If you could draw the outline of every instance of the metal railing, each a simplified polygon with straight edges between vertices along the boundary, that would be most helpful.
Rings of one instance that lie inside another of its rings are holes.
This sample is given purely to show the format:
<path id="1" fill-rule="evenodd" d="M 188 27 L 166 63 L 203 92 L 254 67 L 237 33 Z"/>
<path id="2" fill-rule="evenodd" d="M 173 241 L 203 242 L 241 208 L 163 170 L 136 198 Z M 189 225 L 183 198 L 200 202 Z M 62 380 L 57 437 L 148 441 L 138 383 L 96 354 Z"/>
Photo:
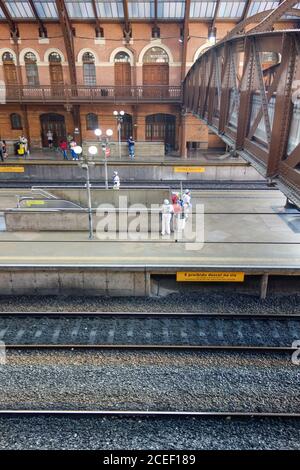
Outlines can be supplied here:
<path id="1" fill-rule="evenodd" d="M 119 86 L 102 85 L 96 86 L 88 86 L 80 85 L 76 86 L 70 85 L 59 85 L 53 86 L 49 85 L 33 86 L 20 86 L 10 85 L 0 88 L 1 96 L 5 96 L 5 102 L 35 102 L 40 103 L 63 102 L 63 103 L 110 102 L 124 101 L 131 102 L 181 102 L 182 98 L 182 90 L 181 86 L 169 86 L 165 85 Z"/>

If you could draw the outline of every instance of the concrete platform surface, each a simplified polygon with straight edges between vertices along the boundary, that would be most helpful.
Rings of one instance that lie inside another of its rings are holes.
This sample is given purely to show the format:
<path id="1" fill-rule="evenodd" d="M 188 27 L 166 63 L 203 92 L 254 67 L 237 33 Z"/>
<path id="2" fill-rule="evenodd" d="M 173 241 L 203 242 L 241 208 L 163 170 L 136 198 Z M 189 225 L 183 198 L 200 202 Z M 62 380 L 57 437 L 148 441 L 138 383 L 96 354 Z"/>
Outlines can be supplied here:
<path id="1" fill-rule="evenodd" d="M 193 211 L 199 203 L 204 205 L 203 225 L 200 230 L 204 229 L 204 244 L 188 243 L 184 241 L 176 242 L 158 234 L 155 240 L 144 234 L 143 239 L 137 242 L 131 235 L 129 240 L 118 240 L 118 233 L 115 241 L 102 239 L 108 235 L 100 233 L 99 238 L 89 242 L 87 232 L 20 232 L 8 233 L 4 231 L 0 233 L 0 266 L 48 266 L 95 267 L 123 269 L 136 267 L 137 269 L 156 268 L 160 271 L 169 268 L 214 268 L 218 267 L 248 270 L 262 269 L 300 271 L 300 213 L 296 209 L 284 209 L 285 198 L 279 191 L 193 191 Z M 136 234 L 137 238 L 143 234 Z"/>
<path id="2" fill-rule="evenodd" d="M 152 242 L 137 243 L 133 242 L 123 242 L 59 241 L 60 242 L 23 241 L 1 241 L 0 254 L 0 267 L 27 266 L 60 267 L 86 267 L 123 268 L 156 268 L 160 270 L 164 268 L 226 268 L 259 270 L 257 269 L 300 271 L 300 244 L 266 243 L 259 244 L 251 243 L 205 243 L 202 249 L 196 250 L 189 250 L 184 243 Z"/>

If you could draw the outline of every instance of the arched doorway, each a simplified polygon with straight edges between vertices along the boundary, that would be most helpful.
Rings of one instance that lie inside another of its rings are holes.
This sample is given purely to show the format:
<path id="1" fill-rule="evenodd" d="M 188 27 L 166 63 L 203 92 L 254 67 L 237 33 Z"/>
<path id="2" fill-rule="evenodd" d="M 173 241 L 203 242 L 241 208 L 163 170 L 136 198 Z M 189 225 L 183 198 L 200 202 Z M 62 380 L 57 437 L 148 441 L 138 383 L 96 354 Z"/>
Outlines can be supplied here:
<path id="1" fill-rule="evenodd" d="M 95 59 L 94 55 L 90 52 L 85 52 L 83 55 L 82 59 L 83 63 L 83 71 L 84 85 L 89 86 L 96 86 L 96 76 Z"/>
<path id="2" fill-rule="evenodd" d="M 130 58 L 129 54 L 124 51 L 119 51 L 115 56 L 114 61 L 115 81 L 116 91 L 116 95 L 121 96 L 127 96 L 130 94 L 131 78 L 131 67 Z"/>
<path id="3" fill-rule="evenodd" d="M 49 129 L 53 134 L 53 144 L 57 147 L 62 139 L 66 139 L 66 134 L 65 117 L 62 115 L 54 113 L 49 113 L 40 115 L 41 129 L 42 147 L 48 147 L 47 131 L 48 133 Z"/>
<path id="4" fill-rule="evenodd" d="M 15 96 L 16 91 L 15 87 L 18 83 L 16 67 L 13 55 L 8 51 L 2 55 L 3 66 L 4 72 L 4 77 L 6 88 L 6 92 L 7 96 Z M 11 84 L 12 88 L 10 86 Z"/>
<path id="5" fill-rule="evenodd" d="M 132 115 L 125 113 L 123 117 L 122 123 L 121 126 L 121 140 L 123 141 L 127 141 L 127 139 L 131 136 L 133 136 L 133 126 Z"/>
<path id="6" fill-rule="evenodd" d="M 153 47 L 147 50 L 143 58 L 143 84 L 145 87 L 144 92 L 144 96 L 158 96 L 164 96 L 168 93 L 169 77 L 169 57 L 166 51 L 160 47 Z M 147 89 L 148 86 L 151 86 L 151 88 Z"/>
<path id="7" fill-rule="evenodd" d="M 168 150 L 174 150 L 176 143 L 176 117 L 172 115 L 168 114 L 154 114 L 146 117 L 146 141 L 164 141 L 165 145 Z"/>
<path id="8" fill-rule="evenodd" d="M 50 77 L 50 81 L 52 88 L 52 93 L 56 95 L 59 95 L 62 90 L 62 87 L 64 83 L 63 78 L 62 60 L 60 54 L 56 52 L 53 52 L 49 54 L 49 61 Z"/>

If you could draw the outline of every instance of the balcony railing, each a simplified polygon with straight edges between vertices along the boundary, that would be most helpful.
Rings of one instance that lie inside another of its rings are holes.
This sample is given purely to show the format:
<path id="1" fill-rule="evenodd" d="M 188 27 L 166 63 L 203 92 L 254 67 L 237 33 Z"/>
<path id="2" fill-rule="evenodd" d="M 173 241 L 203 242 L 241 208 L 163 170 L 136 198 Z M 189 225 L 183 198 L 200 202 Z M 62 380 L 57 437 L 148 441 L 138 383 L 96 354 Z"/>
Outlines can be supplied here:
<path id="1" fill-rule="evenodd" d="M 164 86 L 160 85 L 154 86 L 107 86 L 103 85 L 99 86 L 73 86 L 69 85 L 43 86 L 8 86 L 0 88 L 1 102 L 43 103 L 81 103 L 128 102 L 136 103 L 143 102 L 173 102 L 180 103 L 182 99 L 182 90 L 180 86 Z"/>

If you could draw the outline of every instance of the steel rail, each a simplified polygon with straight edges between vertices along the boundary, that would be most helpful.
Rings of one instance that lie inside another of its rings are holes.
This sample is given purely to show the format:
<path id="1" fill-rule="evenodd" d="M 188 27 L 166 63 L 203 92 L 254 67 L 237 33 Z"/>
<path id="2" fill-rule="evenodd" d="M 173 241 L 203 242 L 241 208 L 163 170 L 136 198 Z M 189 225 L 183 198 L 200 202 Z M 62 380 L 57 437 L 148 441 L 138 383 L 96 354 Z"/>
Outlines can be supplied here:
<path id="1" fill-rule="evenodd" d="M 239 351 L 246 352 L 292 352 L 297 350 L 297 347 L 285 346 L 281 347 L 271 346 L 224 345 L 189 345 L 153 344 L 77 344 L 9 344 L 5 343 L 5 350 L 130 350 L 137 350 L 142 351 L 147 350 L 182 351 L 228 351 L 235 352 Z"/>
<path id="2" fill-rule="evenodd" d="M 246 418 L 293 418 L 297 419 L 300 418 L 300 413 L 286 412 L 265 412 L 219 411 L 190 411 L 150 410 L 94 410 L 52 409 L 0 409 L 0 415 L 58 415 L 73 416 L 71 415 L 82 416 L 99 416 L 103 415 L 120 416 L 159 417 L 186 417 L 190 416 L 197 417 L 221 417 Z"/>
<path id="3" fill-rule="evenodd" d="M 21 312 L 15 311 L 13 312 L 0 312 L 0 318 L 8 316 L 22 317 L 26 316 L 31 317 L 56 317 L 65 316 L 70 317 L 75 316 L 101 316 L 140 317 L 174 317 L 194 317 L 205 318 L 209 317 L 216 318 L 245 319 L 244 320 L 256 319 L 265 320 L 269 319 L 280 320 L 296 320 L 300 319 L 300 313 L 292 314 L 267 314 L 235 313 L 203 312 L 138 312 L 140 311 L 132 312 L 115 312 L 111 311 L 103 312 L 98 311 L 96 312 L 75 312 L 71 311 L 59 312 Z"/>

